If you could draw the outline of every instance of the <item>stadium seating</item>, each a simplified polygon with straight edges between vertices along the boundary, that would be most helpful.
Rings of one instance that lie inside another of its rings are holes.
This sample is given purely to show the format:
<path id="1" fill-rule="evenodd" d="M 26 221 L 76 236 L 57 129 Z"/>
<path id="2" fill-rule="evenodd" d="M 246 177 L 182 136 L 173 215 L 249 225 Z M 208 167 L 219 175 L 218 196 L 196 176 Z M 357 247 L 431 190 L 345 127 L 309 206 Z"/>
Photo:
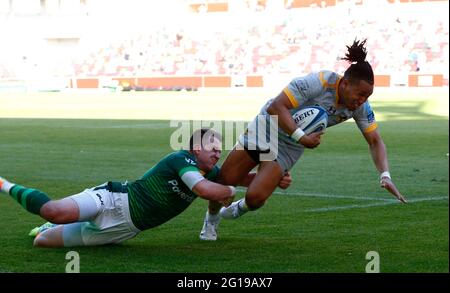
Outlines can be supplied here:
<path id="1" fill-rule="evenodd" d="M 199 80 L 187 82 L 194 87 L 205 85 L 204 76 L 210 82 L 214 76 L 228 76 L 210 84 L 227 85 L 239 85 L 237 76 L 257 80 L 255 84 L 262 84 L 260 79 L 265 76 L 280 74 L 295 76 L 322 69 L 328 69 L 343 72 L 348 64 L 340 60 L 344 53 L 346 44 L 350 43 L 355 36 L 368 38 L 368 58 L 381 84 L 391 85 L 397 74 L 417 74 L 440 75 L 441 84 L 448 85 L 448 21 L 422 12 L 424 3 L 391 0 L 387 1 L 284 1 L 280 17 L 270 11 L 271 1 L 246 1 L 245 14 L 236 13 L 236 1 L 219 0 L 197 1 L 186 1 L 191 9 L 184 21 L 167 23 L 139 28 L 133 27 L 138 33 L 120 36 L 111 41 L 92 43 L 80 39 L 79 48 L 73 57 L 56 63 L 46 74 L 83 79 L 105 77 L 124 81 L 125 88 L 136 84 L 132 79 L 150 77 L 173 77 L 180 78 L 202 76 Z M 0 61 L 0 79 L 23 78 L 21 68 L 38 67 L 48 61 L 35 57 L 32 64 L 25 59 L 18 65 Z M 154 90 L 154 81 L 147 80 L 143 85 Z M 425 7 L 430 7 L 449 1 L 432 1 Z M 207 7 L 205 15 L 197 15 L 202 5 Z M 210 27 L 203 33 L 205 21 Z M 383 76 L 388 77 L 389 81 L 381 82 Z M 181 82 L 180 86 L 186 87 L 186 83 Z M 246 17 L 236 19 L 241 14 Z M 93 30 L 92 35 L 100 33 Z"/>

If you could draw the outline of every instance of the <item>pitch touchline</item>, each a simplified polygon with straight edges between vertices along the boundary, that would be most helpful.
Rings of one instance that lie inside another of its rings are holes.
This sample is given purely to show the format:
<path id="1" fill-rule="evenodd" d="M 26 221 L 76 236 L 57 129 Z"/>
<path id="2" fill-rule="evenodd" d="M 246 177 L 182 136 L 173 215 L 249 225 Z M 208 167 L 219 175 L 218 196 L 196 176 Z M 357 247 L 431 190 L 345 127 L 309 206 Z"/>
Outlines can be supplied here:
<path id="1" fill-rule="evenodd" d="M 79 126 L 81 125 L 69 125 L 59 126 L 57 127 L 66 128 L 70 128 L 91 129 L 159 129 L 170 128 L 170 127 L 169 123 L 155 123 L 151 124 L 148 123 L 146 124 L 115 125 L 85 125 Z"/>
<path id="2" fill-rule="evenodd" d="M 350 196 L 346 195 L 326 194 L 319 193 L 293 192 L 288 192 L 276 191 L 272 194 L 285 195 L 299 196 L 306 197 L 318 197 L 322 198 L 341 199 L 345 199 L 366 200 L 379 201 L 388 202 L 397 202 L 397 200 L 388 198 L 366 197 L 368 196 Z M 243 192 L 247 189 L 240 188 L 236 190 Z"/>
<path id="3" fill-rule="evenodd" d="M 315 193 L 293 192 L 289 192 L 275 191 L 274 194 L 285 195 L 289 195 L 307 197 L 315 197 L 335 199 L 347 199 L 362 200 L 381 201 L 383 202 L 364 204 L 359 204 L 339 206 L 335 206 L 323 208 L 319 208 L 303 210 L 306 212 L 323 212 L 330 211 L 343 210 L 355 208 L 361 208 L 379 206 L 383 206 L 395 204 L 400 204 L 397 199 L 380 198 L 363 196 L 353 196 L 341 195 L 327 194 Z M 443 200 L 448 200 L 448 196 L 439 196 L 437 197 L 414 198 L 407 201 L 411 203 L 426 201 Z M 245 192 L 245 189 L 241 188 L 238 188 L 238 191 Z"/>
<path id="4" fill-rule="evenodd" d="M 339 206 L 329 207 L 323 208 L 309 209 L 303 211 L 305 212 L 326 212 L 330 211 L 343 210 L 355 208 L 361 208 L 379 206 L 384 206 L 388 205 L 399 204 L 400 206 L 400 202 L 396 200 L 393 200 L 393 201 L 377 203 L 366 204 L 362 204 L 358 205 L 358 204 L 353 205 Z M 412 203 L 425 201 L 444 200 L 448 200 L 448 196 L 443 196 L 439 197 L 419 198 L 408 200 L 408 203 Z"/>
<path id="5" fill-rule="evenodd" d="M 325 198 L 346 199 L 364 200 L 385 201 L 397 201 L 392 199 L 388 198 L 366 197 L 368 196 L 354 196 L 342 195 L 330 194 L 316 193 L 296 192 L 285 192 L 275 191 L 274 194 L 286 195 L 290 195 L 308 197 L 318 197 Z"/>

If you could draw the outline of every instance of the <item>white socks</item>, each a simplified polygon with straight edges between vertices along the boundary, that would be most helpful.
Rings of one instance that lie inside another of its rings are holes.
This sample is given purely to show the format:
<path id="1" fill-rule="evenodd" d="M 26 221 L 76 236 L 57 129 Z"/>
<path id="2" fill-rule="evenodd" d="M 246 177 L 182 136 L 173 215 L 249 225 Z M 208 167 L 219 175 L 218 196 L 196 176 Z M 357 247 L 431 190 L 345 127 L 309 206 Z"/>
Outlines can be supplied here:
<path id="1" fill-rule="evenodd" d="M 205 220 L 211 223 L 215 223 L 219 222 L 220 218 L 220 217 L 219 213 L 214 214 L 210 214 L 210 213 L 208 210 L 206 214 Z"/>
<path id="2" fill-rule="evenodd" d="M 10 183 L 10 182 L 5 179 L 1 177 L 0 178 L 0 183 L 1 191 L 3 191 L 7 193 L 9 193 L 9 191 L 15 184 Z"/>
<path id="3" fill-rule="evenodd" d="M 249 211 L 249 209 L 245 201 L 245 198 L 244 198 L 240 200 L 238 204 L 238 209 L 239 207 L 240 212 L 244 213 L 248 211 Z"/>

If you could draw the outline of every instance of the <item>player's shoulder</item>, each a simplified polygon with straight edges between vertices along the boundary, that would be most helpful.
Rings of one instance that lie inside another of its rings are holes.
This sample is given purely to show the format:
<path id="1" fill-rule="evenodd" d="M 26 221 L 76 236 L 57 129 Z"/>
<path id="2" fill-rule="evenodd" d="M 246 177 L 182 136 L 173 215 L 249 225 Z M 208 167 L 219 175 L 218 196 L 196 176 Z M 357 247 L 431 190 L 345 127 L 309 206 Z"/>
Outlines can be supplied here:
<path id="1" fill-rule="evenodd" d="M 174 162 L 186 164 L 190 165 L 195 166 L 197 165 L 197 161 L 194 155 L 193 155 L 188 151 L 184 150 L 180 150 L 172 153 L 167 156 L 166 157 L 167 160 Z"/>
<path id="2" fill-rule="evenodd" d="M 293 81 L 307 81 L 317 79 L 319 79 L 319 72 L 315 71 L 314 71 L 307 74 L 301 75 L 293 78 Z"/>
<path id="3" fill-rule="evenodd" d="M 293 81 L 295 83 L 303 83 L 305 82 L 311 86 L 316 86 L 321 88 L 334 87 L 336 86 L 338 82 L 342 77 L 338 73 L 328 70 L 322 70 L 320 71 L 314 71 L 306 75 L 294 78 Z"/>
<path id="4" fill-rule="evenodd" d="M 341 78 L 343 76 L 341 76 L 337 73 L 333 71 L 327 70 L 322 70 L 316 73 L 321 81 L 321 82 L 324 87 L 333 86 L 337 85 L 337 83 Z"/>
<path id="5" fill-rule="evenodd" d="M 289 87 L 297 88 L 306 91 L 308 91 L 312 89 L 316 90 L 318 89 L 322 89 L 322 86 L 320 78 L 319 72 L 312 72 L 308 74 L 296 77 L 294 77 L 289 85 Z"/>
<path id="6" fill-rule="evenodd" d="M 335 80 L 341 77 L 339 74 L 333 71 L 329 70 L 322 70 L 317 73 L 322 74 L 328 79 L 335 79 Z"/>

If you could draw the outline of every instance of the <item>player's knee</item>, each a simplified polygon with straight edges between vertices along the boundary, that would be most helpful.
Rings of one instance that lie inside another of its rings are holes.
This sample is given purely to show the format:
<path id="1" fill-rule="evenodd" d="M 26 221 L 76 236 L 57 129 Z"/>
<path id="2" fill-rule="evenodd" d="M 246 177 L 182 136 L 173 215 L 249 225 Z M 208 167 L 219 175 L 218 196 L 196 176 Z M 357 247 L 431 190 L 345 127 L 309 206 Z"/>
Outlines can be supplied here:
<path id="1" fill-rule="evenodd" d="M 51 201 L 43 205 L 40 211 L 40 215 L 49 222 L 57 224 L 64 223 L 65 214 L 63 210 L 54 202 L 56 201 Z"/>
<path id="2" fill-rule="evenodd" d="M 245 200 L 246 204 L 250 210 L 254 210 L 258 209 L 264 205 L 266 200 L 266 198 L 253 193 L 247 193 L 246 196 Z"/>
<path id="3" fill-rule="evenodd" d="M 250 211 L 251 209 L 251 211 L 261 208 L 265 203 L 265 201 L 247 201 L 246 199 L 246 203 Z"/>

